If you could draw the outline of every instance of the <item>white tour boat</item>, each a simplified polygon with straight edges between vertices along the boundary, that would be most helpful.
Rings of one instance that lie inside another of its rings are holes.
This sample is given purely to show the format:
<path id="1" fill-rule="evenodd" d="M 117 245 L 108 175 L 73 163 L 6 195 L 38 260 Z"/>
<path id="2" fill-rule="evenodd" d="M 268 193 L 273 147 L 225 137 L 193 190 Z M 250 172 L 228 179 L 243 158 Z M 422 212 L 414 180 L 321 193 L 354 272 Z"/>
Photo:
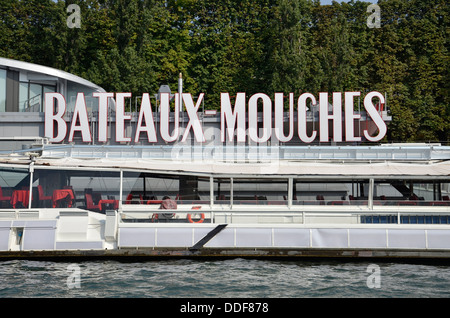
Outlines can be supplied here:
<path id="1" fill-rule="evenodd" d="M 375 92 L 364 96 L 364 109 L 352 110 L 359 95 L 354 92 L 333 93 L 332 106 L 328 104 L 328 95 L 302 94 L 294 104 L 292 96 L 276 95 L 274 103 L 265 94 L 237 95 L 233 106 L 229 95 L 223 94 L 221 111 L 204 111 L 201 96 L 194 98 L 188 94 L 171 94 L 162 89 L 151 104 L 149 95 L 143 95 L 135 112 L 124 112 L 128 93 L 108 93 L 93 84 L 70 74 L 36 65 L 0 58 L 0 89 L 19 93 L 6 95 L 5 112 L 0 113 L 2 128 L 0 160 L 0 258 L 112 257 L 284 257 L 448 259 L 450 254 L 450 147 L 438 144 L 380 144 L 389 118 L 385 109 L 373 107 L 373 97 L 385 104 L 384 96 Z M 178 107 L 180 99 L 186 108 L 170 112 L 170 105 Z M 278 109 L 287 101 L 289 111 Z"/>

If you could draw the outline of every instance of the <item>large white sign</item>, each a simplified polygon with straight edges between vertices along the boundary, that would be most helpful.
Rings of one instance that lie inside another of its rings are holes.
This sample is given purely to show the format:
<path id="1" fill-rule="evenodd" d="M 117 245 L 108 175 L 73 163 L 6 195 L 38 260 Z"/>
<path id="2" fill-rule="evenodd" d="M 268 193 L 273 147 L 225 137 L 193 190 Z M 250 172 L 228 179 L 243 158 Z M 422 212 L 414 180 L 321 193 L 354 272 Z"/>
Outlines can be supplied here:
<path id="1" fill-rule="evenodd" d="M 259 93 L 249 96 L 248 103 L 246 93 L 237 93 L 233 106 L 229 93 L 221 93 L 221 142 L 231 141 L 235 139 L 239 142 L 246 142 L 248 138 L 255 143 L 263 143 L 274 137 L 281 142 L 287 142 L 293 139 L 295 128 L 301 142 L 310 143 L 319 138 L 320 142 L 340 142 L 344 141 L 349 142 L 361 141 L 361 137 L 354 134 L 354 123 L 361 118 L 360 114 L 354 112 L 354 102 L 361 92 L 334 92 L 332 96 L 332 111 L 329 110 L 329 93 L 319 93 L 318 100 L 312 93 L 304 93 L 297 98 L 297 127 L 294 127 L 294 93 L 289 93 L 288 120 L 284 121 L 284 93 L 275 93 L 273 102 L 267 94 Z M 125 98 L 130 98 L 132 93 L 108 93 L 93 93 L 93 97 L 98 97 L 98 130 L 95 135 L 98 142 L 108 142 L 108 98 L 115 98 L 115 138 L 116 142 L 138 142 L 143 133 L 150 143 L 159 141 L 153 115 L 153 111 L 148 92 L 143 94 L 138 120 L 134 136 L 125 136 L 125 123 L 131 120 L 131 115 L 125 112 Z M 45 136 L 52 142 L 62 142 L 68 137 L 69 142 L 73 141 L 75 133 L 81 134 L 83 142 L 89 143 L 93 141 L 84 94 L 78 92 L 72 119 L 67 123 L 64 117 L 66 110 L 66 102 L 64 96 L 59 93 L 45 93 Z M 160 102 L 160 117 L 159 134 L 165 142 L 178 142 L 180 135 L 182 142 L 186 140 L 191 130 L 197 142 L 205 142 L 205 137 L 198 114 L 199 109 L 205 94 L 200 94 L 195 103 L 190 93 L 175 94 L 175 109 L 179 109 L 180 97 L 190 120 L 183 131 L 179 126 L 179 111 L 174 112 L 173 126 L 170 130 L 170 93 L 161 93 Z M 367 94 L 364 98 L 363 104 L 367 114 L 376 126 L 378 133 L 371 137 L 367 128 L 362 130 L 364 137 L 369 141 L 375 142 L 380 140 L 386 135 L 387 127 L 374 102 L 375 97 L 382 105 L 385 101 L 383 94 L 374 91 Z M 319 108 L 319 127 L 307 130 L 307 115 L 308 105 Z M 262 124 L 258 128 L 258 106 L 262 117 Z M 329 129 L 330 122 L 332 126 L 332 135 Z"/>

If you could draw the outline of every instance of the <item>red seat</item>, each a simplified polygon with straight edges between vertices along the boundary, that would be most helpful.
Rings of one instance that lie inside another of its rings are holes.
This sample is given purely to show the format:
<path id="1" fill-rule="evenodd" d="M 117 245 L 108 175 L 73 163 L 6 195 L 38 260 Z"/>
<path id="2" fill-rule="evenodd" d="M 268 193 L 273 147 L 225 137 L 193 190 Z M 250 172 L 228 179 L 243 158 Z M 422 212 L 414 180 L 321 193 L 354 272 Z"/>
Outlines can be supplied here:
<path id="1" fill-rule="evenodd" d="M 100 207 L 100 211 L 103 211 L 105 207 L 102 206 L 105 205 L 111 205 L 114 210 L 118 209 L 119 200 L 111 199 L 103 199 L 99 200 L 98 204 Z"/>
<path id="2" fill-rule="evenodd" d="M 133 197 L 134 196 L 130 193 L 129 193 L 126 199 L 125 203 L 127 204 L 131 204 L 131 201 Z"/>
<path id="3" fill-rule="evenodd" d="M 28 207 L 29 203 L 29 199 L 30 191 L 28 190 L 14 190 L 11 199 L 11 204 L 13 208 L 16 208 L 18 203 L 19 203 L 19 209 L 20 207 L 24 208 Z"/>
<path id="4" fill-rule="evenodd" d="M 42 185 L 38 185 L 38 189 L 39 201 L 52 201 L 52 196 L 45 196 L 44 193 Z"/>
<path id="5" fill-rule="evenodd" d="M 92 194 L 86 193 L 85 192 L 86 206 L 86 207 L 88 210 L 101 211 L 101 205 L 100 203 L 96 204 L 95 205 L 92 196 Z"/>
<path id="6" fill-rule="evenodd" d="M 162 200 L 149 200 L 148 199 L 147 204 L 161 204 L 162 202 Z"/>
<path id="7" fill-rule="evenodd" d="M 133 197 L 134 197 L 132 193 L 129 193 L 126 199 L 126 204 L 132 204 L 133 202 Z M 143 194 L 139 194 L 139 200 L 140 198 L 139 204 L 143 204 L 144 203 L 144 199 L 142 195 Z M 135 200 L 134 202 L 136 202 Z"/>
<path id="8" fill-rule="evenodd" d="M 54 208 L 58 206 L 59 204 L 60 208 L 62 203 L 62 207 L 72 207 L 72 206 L 75 202 L 75 198 L 74 193 L 72 189 L 57 189 L 53 191 L 52 202 L 53 200 L 53 206 Z"/>

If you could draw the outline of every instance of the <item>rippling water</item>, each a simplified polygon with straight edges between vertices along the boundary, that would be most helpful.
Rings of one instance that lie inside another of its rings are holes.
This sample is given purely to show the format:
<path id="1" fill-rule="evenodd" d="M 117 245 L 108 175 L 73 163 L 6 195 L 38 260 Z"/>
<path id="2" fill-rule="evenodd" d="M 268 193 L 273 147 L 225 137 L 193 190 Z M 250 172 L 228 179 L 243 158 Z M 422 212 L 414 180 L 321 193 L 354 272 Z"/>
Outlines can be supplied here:
<path id="1" fill-rule="evenodd" d="M 17 260 L 0 262 L 0 298 L 15 297 L 121 297 L 196 298 L 209 297 L 232 298 L 260 298 L 343 297 L 450 297 L 450 265 L 426 265 L 391 263 L 382 263 L 378 264 L 366 263 L 287 261 L 232 259 L 207 261 L 187 260 L 153 261 L 143 262 L 89 261 L 76 263 L 41 261 Z M 367 270 L 374 267 L 377 271 Z"/>

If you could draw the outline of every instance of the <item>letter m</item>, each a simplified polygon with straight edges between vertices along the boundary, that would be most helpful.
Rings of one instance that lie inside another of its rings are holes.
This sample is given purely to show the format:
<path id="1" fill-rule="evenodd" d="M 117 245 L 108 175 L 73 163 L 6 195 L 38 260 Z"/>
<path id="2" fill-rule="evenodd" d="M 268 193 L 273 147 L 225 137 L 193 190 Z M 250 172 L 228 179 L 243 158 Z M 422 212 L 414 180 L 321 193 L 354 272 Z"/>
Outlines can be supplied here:
<path id="1" fill-rule="evenodd" d="M 245 142 L 246 137 L 245 130 L 245 93 L 237 93 L 234 110 L 234 112 L 232 108 L 229 93 L 221 93 L 221 141 L 225 143 L 225 135 L 228 134 L 228 140 L 231 141 L 234 139 L 234 132 L 237 128 L 237 142 Z"/>

